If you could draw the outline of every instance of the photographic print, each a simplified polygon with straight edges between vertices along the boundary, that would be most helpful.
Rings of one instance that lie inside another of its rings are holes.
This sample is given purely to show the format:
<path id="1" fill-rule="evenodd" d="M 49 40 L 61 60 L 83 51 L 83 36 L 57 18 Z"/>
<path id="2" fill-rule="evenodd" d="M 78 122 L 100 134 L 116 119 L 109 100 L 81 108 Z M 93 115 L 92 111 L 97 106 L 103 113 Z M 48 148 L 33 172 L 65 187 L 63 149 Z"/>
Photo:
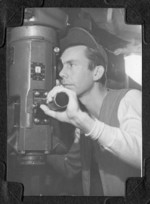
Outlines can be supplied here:
<path id="1" fill-rule="evenodd" d="M 143 170 L 144 163 L 143 159 L 142 100 L 142 26 L 127 24 L 125 20 L 125 8 L 101 8 L 83 7 L 79 8 L 59 7 L 34 7 L 24 9 L 23 22 L 20 26 L 7 27 L 6 34 L 6 73 L 7 97 L 7 182 L 17 182 L 23 184 L 23 196 L 38 196 L 42 197 L 53 196 L 90 197 L 94 199 L 98 197 L 125 197 L 128 192 L 126 185 L 128 178 L 142 178 L 145 172 Z"/>

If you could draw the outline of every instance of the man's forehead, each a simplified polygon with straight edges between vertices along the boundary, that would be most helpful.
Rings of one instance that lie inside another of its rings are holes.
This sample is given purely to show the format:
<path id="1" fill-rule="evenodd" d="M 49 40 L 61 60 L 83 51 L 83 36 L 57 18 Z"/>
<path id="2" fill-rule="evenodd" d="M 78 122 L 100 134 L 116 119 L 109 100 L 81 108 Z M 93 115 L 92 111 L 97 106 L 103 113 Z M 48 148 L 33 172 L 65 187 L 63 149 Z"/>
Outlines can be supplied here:
<path id="1" fill-rule="evenodd" d="M 71 58 L 69 57 L 74 58 L 82 56 L 81 55 L 81 54 L 85 56 L 85 54 L 86 46 L 84 45 L 76 45 L 78 46 L 73 46 L 66 48 L 63 52 L 60 57 L 60 59 L 67 58 Z"/>

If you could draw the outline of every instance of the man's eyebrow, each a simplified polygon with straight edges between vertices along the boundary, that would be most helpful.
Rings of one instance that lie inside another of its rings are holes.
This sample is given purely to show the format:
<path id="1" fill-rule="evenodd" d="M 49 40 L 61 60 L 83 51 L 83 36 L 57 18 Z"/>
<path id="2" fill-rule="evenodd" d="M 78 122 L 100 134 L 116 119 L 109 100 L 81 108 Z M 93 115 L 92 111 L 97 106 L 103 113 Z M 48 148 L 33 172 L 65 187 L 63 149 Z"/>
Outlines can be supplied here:
<path id="1" fill-rule="evenodd" d="M 72 60 L 65 61 L 64 63 L 67 64 L 74 63 L 75 61 L 75 63 L 79 61 L 77 60 L 72 59 Z M 60 58 L 61 63 L 63 63 L 61 59 Z"/>

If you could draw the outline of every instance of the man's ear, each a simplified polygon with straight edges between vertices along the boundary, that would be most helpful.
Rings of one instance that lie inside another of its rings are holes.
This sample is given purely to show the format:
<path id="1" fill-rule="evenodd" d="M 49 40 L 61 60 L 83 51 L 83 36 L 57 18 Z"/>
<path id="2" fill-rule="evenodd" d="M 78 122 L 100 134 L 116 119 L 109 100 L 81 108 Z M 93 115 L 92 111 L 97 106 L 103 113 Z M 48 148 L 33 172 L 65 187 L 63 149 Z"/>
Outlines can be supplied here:
<path id="1" fill-rule="evenodd" d="M 96 81 L 97 81 L 101 78 L 102 78 L 103 75 L 105 70 L 103 66 L 99 65 L 100 66 L 96 66 L 93 72 L 93 80 Z"/>

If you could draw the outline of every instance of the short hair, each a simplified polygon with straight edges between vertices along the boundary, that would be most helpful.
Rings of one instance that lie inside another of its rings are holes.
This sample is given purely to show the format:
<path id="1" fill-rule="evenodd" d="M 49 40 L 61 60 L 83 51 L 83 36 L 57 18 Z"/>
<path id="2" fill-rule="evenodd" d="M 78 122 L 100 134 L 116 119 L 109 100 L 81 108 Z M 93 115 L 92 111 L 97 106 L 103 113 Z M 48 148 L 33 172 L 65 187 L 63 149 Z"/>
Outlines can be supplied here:
<path id="1" fill-rule="evenodd" d="M 92 70 L 97 66 L 100 65 L 104 67 L 104 72 L 103 76 L 97 81 L 99 82 L 103 85 L 107 84 L 106 83 L 107 78 L 106 76 L 107 66 L 104 59 L 103 58 L 99 51 L 95 49 L 91 48 L 90 48 L 86 46 L 86 48 L 85 52 L 86 56 L 89 60 L 90 61 L 89 65 L 89 69 Z"/>

